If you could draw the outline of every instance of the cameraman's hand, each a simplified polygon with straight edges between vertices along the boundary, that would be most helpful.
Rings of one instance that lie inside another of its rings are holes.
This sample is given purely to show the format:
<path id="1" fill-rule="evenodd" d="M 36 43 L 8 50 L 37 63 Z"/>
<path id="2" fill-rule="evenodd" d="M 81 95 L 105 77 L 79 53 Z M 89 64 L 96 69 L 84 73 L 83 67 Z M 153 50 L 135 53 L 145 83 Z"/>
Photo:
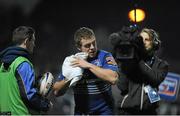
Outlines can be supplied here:
<path id="1" fill-rule="evenodd" d="M 144 45 L 143 38 L 139 36 L 135 39 L 135 43 L 136 49 L 135 58 L 137 61 L 138 62 L 146 57 L 146 50 Z"/>

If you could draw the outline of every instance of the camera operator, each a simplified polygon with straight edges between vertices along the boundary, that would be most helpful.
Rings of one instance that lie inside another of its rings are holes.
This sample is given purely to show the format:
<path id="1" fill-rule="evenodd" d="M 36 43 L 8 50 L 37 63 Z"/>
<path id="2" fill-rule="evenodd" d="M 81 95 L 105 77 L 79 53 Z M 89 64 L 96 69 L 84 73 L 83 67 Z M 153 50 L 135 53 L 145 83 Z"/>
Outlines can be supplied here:
<path id="1" fill-rule="evenodd" d="M 118 109 L 120 114 L 124 114 L 128 115 L 135 114 L 153 114 L 153 115 L 157 114 L 156 110 L 158 106 L 158 102 L 160 99 L 160 97 L 157 91 L 158 91 L 158 87 L 162 81 L 163 81 L 166 76 L 168 72 L 168 63 L 165 61 L 159 58 L 155 55 L 155 52 L 159 49 L 161 42 L 158 35 L 153 29 L 143 28 L 139 34 L 138 35 L 135 41 L 136 49 L 134 55 L 135 57 L 132 59 L 116 59 L 120 69 L 119 69 L 122 76 L 119 79 L 119 81 L 117 85 L 120 90 L 121 90 L 121 94 L 123 98 L 119 103 Z M 123 50 L 119 51 L 120 52 Z"/>

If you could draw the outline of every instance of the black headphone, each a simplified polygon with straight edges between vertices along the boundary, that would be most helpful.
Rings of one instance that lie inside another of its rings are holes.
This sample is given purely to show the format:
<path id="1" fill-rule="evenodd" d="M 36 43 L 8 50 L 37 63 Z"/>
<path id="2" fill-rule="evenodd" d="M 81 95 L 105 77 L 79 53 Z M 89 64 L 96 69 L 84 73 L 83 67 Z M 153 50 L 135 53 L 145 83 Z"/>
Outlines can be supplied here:
<path id="1" fill-rule="evenodd" d="M 161 44 L 161 40 L 159 39 L 159 35 L 156 33 L 158 32 L 156 32 L 152 29 L 150 29 L 150 32 L 152 36 L 153 42 L 153 46 L 154 50 L 158 50 L 160 48 Z"/>

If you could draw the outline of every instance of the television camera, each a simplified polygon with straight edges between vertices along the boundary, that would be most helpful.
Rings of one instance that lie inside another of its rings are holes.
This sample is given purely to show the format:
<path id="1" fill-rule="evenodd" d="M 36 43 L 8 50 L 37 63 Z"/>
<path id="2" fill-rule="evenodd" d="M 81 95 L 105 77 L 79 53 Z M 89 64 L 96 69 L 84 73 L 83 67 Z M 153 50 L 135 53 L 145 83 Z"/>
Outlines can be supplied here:
<path id="1" fill-rule="evenodd" d="M 113 46 L 113 55 L 118 61 L 127 60 L 140 59 L 138 58 L 142 57 L 142 53 L 143 54 L 145 49 L 144 47 L 143 40 L 139 35 L 139 29 L 136 25 L 130 26 L 123 26 L 121 30 L 117 32 L 113 33 L 109 36 L 111 43 Z"/>

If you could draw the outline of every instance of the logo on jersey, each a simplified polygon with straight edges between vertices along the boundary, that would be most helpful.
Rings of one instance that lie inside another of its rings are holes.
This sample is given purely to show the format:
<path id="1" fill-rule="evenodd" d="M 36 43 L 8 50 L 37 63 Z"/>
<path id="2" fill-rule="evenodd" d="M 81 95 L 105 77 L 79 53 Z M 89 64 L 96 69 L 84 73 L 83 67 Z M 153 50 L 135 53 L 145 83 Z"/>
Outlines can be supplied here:
<path id="1" fill-rule="evenodd" d="M 101 67 L 102 65 L 99 59 L 97 59 L 92 62 L 92 63 L 97 66 Z"/>
<path id="2" fill-rule="evenodd" d="M 117 64 L 112 56 L 108 56 L 107 58 L 106 56 L 106 60 L 107 64 L 113 65 L 117 65 Z"/>

